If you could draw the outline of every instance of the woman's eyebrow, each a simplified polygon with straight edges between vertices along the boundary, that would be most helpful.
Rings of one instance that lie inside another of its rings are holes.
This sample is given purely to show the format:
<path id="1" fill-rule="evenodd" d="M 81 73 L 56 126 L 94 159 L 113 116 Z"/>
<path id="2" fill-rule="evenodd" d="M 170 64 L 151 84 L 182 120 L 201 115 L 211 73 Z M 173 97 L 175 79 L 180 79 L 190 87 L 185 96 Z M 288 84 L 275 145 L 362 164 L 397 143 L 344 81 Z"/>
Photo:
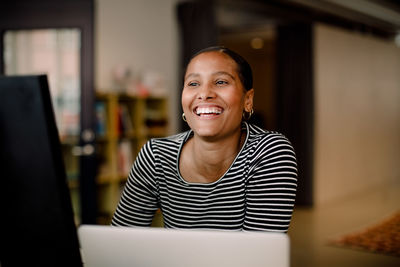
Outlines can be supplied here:
<path id="1" fill-rule="evenodd" d="M 189 79 L 190 78 L 195 78 L 200 76 L 200 74 L 196 73 L 192 73 L 188 74 L 186 77 L 185 75 L 185 80 Z"/>
<path id="2" fill-rule="evenodd" d="M 235 77 L 231 74 L 227 72 L 223 71 L 218 71 L 211 74 L 214 76 L 222 75 L 226 75 L 228 76 L 234 80 L 235 80 Z M 198 73 L 191 73 L 186 76 L 185 75 L 185 80 L 189 79 L 190 78 L 195 78 L 200 77 L 200 74 Z"/>
<path id="3" fill-rule="evenodd" d="M 234 80 L 235 80 L 235 77 L 231 74 L 227 72 L 223 71 L 219 71 L 212 74 L 215 76 L 222 75 L 226 75 L 230 77 Z"/>

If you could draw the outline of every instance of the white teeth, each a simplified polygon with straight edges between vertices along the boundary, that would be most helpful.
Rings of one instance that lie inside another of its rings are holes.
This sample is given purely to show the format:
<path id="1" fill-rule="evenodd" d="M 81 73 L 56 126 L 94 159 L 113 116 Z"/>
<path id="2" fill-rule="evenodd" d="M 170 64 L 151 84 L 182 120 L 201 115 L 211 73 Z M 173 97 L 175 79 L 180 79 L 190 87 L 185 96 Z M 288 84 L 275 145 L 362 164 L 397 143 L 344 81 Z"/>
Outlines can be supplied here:
<path id="1" fill-rule="evenodd" d="M 199 107 L 196 109 L 196 113 L 197 115 L 206 114 L 221 114 L 222 112 L 222 110 L 220 108 L 216 107 Z"/>

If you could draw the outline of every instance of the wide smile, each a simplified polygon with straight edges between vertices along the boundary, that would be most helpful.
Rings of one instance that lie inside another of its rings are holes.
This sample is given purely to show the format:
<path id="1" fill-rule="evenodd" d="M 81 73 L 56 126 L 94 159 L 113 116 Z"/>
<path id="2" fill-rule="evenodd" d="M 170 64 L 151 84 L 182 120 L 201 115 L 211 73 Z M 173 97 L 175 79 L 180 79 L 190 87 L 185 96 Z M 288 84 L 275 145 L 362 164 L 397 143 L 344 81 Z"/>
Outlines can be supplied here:
<path id="1" fill-rule="evenodd" d="M 194 112 L 197 116 L 205 118 L 208 118 L 217 116 L 223 113 L 223 108 L 216 106 L 199 106 L 194 109 Z"/>

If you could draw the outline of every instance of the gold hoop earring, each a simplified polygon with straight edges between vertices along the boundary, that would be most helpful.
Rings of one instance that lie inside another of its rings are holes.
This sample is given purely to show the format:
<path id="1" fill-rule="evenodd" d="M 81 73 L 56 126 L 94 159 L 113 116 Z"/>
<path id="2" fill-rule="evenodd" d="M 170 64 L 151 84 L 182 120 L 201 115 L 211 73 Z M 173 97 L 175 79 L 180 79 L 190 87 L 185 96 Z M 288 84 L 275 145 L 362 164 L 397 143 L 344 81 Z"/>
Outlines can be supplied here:
<path id="1" fill-rule="evenodd" d="M 248 121 L 254 113 L 254 109 L 252 108 L 250 112 L 243 111 L 243 112 L 242 116 L 244 120 Z"/>
<path id="2" fill-rule="evenodd" d="M 182 113 L 182 117 L 183 121 L 187 122 L 185 115 L 185 113 Z"/>

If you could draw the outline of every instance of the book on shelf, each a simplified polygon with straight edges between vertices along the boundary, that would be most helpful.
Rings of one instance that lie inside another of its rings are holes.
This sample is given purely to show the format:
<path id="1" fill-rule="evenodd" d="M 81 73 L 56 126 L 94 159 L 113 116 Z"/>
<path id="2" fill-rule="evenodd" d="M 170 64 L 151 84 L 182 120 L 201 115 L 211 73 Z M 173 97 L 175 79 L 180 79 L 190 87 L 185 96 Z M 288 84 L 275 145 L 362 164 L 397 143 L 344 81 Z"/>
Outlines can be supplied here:
<path id="1" fill-rule="evenodd" d="M 132 135 L 134 131 L 133 123 L 132 122 L 132 118 L 130 114 L 128 106 L 124 103 L 120 103 L 118 106 L 118 110 L 117 114 L 118 118 L 117 120 L 118 124 L 117 131 L 118 132 L 118 136 L 128 135 Z"/>
<path id="2" fill-rule="evenodd" d="M 96 101 L 95 107 L 96 121 L 96 134 L 99 136 L 105 136 L 107 132 L 107 119 L 106 104 L 102 101 Z"/>
<path id="3" fill-rule="evenodd" d="M 128 175 L 130 171 L 131 167 L 133 163 L 133 159 L 132 146 L 131 141 L 127 140 L 121 140 L 118 146 L 118 170 L 121 175 Z"/>

